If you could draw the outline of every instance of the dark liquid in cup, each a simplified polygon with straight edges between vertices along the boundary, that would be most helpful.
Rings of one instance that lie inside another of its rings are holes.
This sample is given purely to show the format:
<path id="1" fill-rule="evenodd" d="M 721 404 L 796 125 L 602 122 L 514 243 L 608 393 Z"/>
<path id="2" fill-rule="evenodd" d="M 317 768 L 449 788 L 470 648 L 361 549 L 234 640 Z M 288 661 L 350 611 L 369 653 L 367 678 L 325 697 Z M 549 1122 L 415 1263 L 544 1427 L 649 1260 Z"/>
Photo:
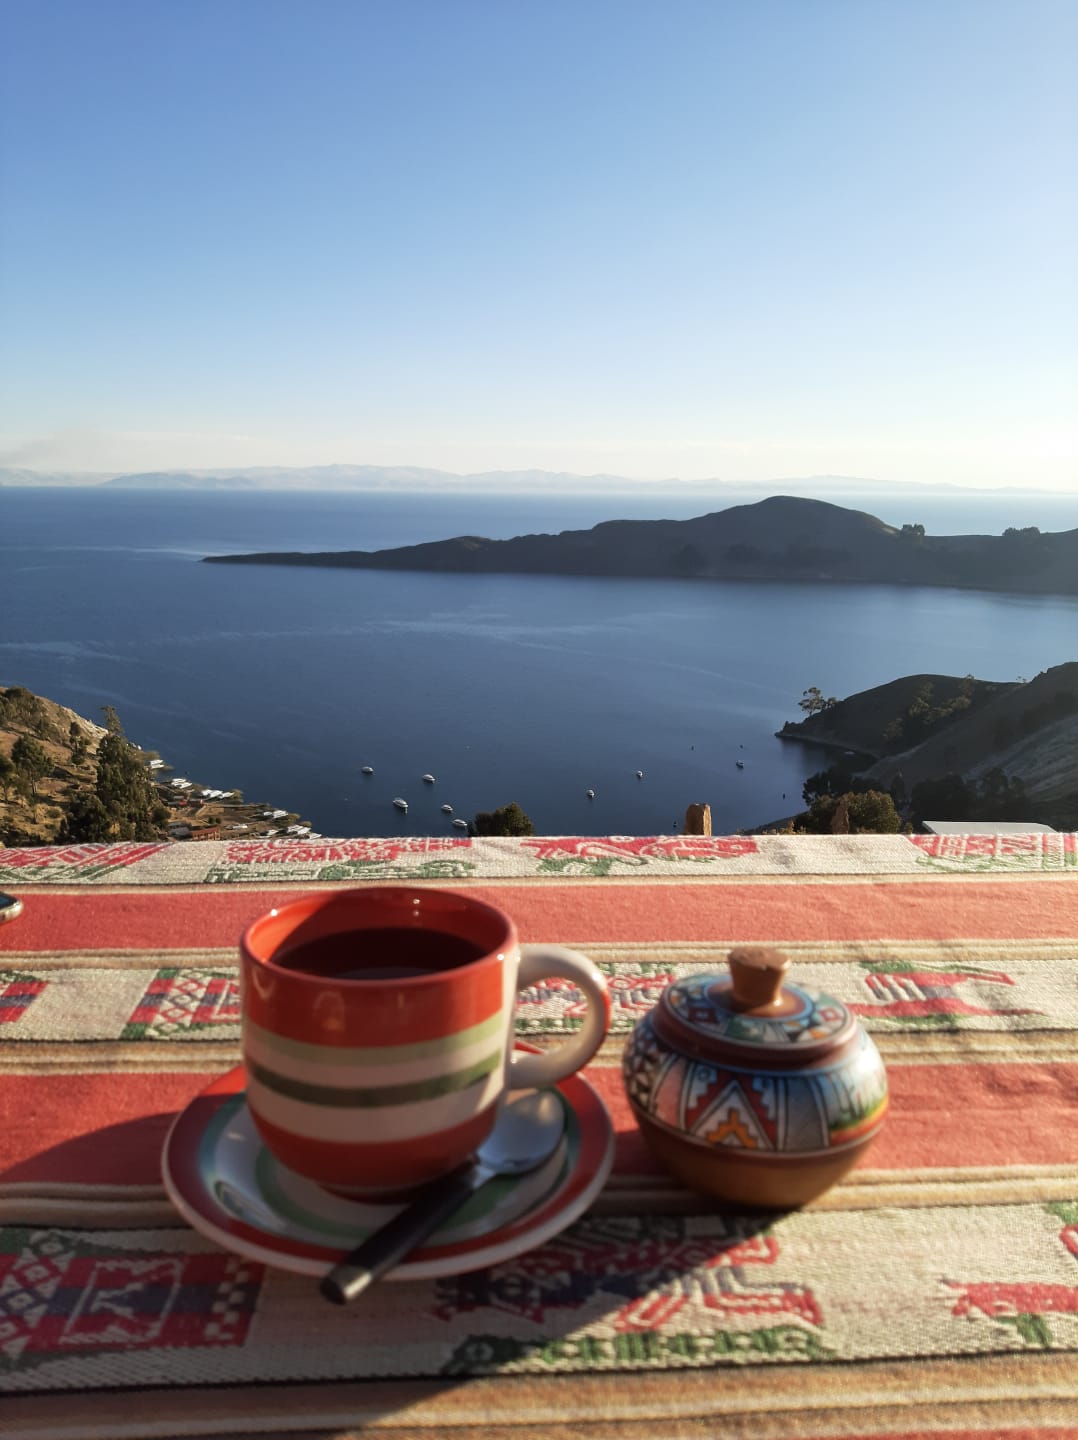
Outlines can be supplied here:
<path id="1" fill-rule="evenodd" d="M 390 980 L 426 976 L 458 968 L 482 957 L 487 951 L 482 945 L 451 933 L 430 929 L 383 927 L 330 935 L 290 946 L 287 941 L 273 956 L 274 963 L 285 969 L 321 977 L 349 980 Z"/>

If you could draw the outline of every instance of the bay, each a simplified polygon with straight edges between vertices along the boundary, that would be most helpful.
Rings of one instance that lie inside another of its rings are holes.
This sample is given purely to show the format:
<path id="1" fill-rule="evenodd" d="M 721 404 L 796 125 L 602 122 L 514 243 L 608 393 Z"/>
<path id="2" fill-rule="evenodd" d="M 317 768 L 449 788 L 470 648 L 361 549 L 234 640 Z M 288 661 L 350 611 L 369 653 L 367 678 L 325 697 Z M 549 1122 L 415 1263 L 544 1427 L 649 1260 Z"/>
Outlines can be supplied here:
<path id="1" fill-rule="evenodd" d="M 132 741 L 161 752 L 180 774 L 300 812 L 324 835 L 455 835 L 439 806 L 449 802 L 465 818 L 515 799 L 543 834 L 649 834 L 680 829 L 686 804 L 707 801 L 717 834 L 760 824 L 799 809 L 802 778 L 825 763 L 819 752 L 774 738 L 807 685 L 841 696 L 909 673 L 938 672 L 1007 681 L 1077 657 L 1078 600 L 890 587 L 600 580 L 523 576 L 463 576 L 199 565 L 201 555 L 245 550 L 378 548 L 468 533 L 492 536 L 585 527 L 610 518 L 688 517 L 759 493 L 701 505 L 698 495 L 575 496 L 373 495 L 0 488 L 0 684 L 21 684 L 98 720 L 104 703 L 116 706 Z M 1062 530 L 1078 523 L 1074 497 L 922 495 L 915 500 L 820 493 L 898 524 L 917 519 L 932 533 L 996 533 L 1010 523 Z M 407 816 L 391 807 L 396 794 L 410 801 Z"/>

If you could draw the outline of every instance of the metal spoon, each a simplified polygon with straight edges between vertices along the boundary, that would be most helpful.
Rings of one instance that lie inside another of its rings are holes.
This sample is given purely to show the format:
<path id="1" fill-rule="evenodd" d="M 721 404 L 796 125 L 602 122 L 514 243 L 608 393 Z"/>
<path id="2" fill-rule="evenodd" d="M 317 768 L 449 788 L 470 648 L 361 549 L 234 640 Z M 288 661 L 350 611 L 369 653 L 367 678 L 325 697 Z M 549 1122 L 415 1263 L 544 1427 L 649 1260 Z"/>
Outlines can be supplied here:
<path id="1" fill-rule="evenodd" d="M 493 1131 L 471 1160 L 448 1176 L 430 1183 L 413 1201 L 334 1266 L 321 1280 L 319 1288 L 325 1298 L 342 1305 L 357 1297 L 427 1238 L 487 1181 L 498 1176 L 524 1174 L 534 1170 L 552 1155 L 564 1132 L 564 1110 L 555 1092 L 536 1090 L 502 1108 Z"/>

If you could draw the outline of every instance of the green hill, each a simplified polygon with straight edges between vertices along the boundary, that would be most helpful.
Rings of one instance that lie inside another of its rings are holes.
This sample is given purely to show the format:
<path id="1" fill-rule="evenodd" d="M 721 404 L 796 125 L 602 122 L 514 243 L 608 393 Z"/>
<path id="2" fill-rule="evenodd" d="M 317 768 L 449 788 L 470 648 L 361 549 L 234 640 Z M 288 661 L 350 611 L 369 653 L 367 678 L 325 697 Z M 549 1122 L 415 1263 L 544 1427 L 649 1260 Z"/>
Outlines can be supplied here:
<path id="1" fill-rule="evenodd" d="M 995 769 L 1023 783 L 1030 810 L 1023 818 L 1067 829 L 1078 828 L 1078 662 L 1067 662 L 1043 672 L 1028 682 L 985 682 L 968 677 L 911 675 L 851 696 L 797 723 L 787 722 L 779 736 L 821 745 L 831 751 L 856 751 L 872 762 L 858 776 L 886 790 L 899 773 L 908 793 L 918 783 L 952 774 L 976 782 Z"/>

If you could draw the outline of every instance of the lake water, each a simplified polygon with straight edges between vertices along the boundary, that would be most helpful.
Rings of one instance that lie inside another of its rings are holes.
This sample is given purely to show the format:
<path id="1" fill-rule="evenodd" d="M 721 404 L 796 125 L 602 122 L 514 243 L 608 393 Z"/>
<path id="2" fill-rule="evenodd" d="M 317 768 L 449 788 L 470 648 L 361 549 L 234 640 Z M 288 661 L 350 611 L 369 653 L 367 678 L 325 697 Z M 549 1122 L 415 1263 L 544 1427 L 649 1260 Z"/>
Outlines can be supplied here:
<path id="1" fill-rule="evenodd" d="M 909 673 L 937 672 L 1008 681 L 1078 657 L 1078 600 L 923 589 L 412 574 L 200 565 L 201 555 L 241 550 L 376 548 L 469 533 L 492 536 L 586 527 L 608 518 L 685 517 L 702 512 L 699 500 L 298 494 L 182 493 L 0 488 L 0 685 L 21 684 L 99 721 L 102 704 L 115 705 L 132 741 L 160 752 L 181 775 L 297 811 L 325 835 L 455 834 L 438 807 L 448 801 L 462 817 L 516 800 L 542 833 L 648 834 L 679 829 L 688 803 L 710 802 L 716 834 L 757 825 L 799 809 L 802 778 L 824 764 L 821 753 L 774 738 L 808 685 L 840 697 Z M 970 499 L 952 494 L 898 506 L 872 497 L 828 496 L 897 524 L 916 518 L 932 533 L 997 532 L 1010 523 L 1058 530 L 1078 526 L 1078 501 Z M 411 803 L 407 817 L 391 807 L 398 794 Z"/>

